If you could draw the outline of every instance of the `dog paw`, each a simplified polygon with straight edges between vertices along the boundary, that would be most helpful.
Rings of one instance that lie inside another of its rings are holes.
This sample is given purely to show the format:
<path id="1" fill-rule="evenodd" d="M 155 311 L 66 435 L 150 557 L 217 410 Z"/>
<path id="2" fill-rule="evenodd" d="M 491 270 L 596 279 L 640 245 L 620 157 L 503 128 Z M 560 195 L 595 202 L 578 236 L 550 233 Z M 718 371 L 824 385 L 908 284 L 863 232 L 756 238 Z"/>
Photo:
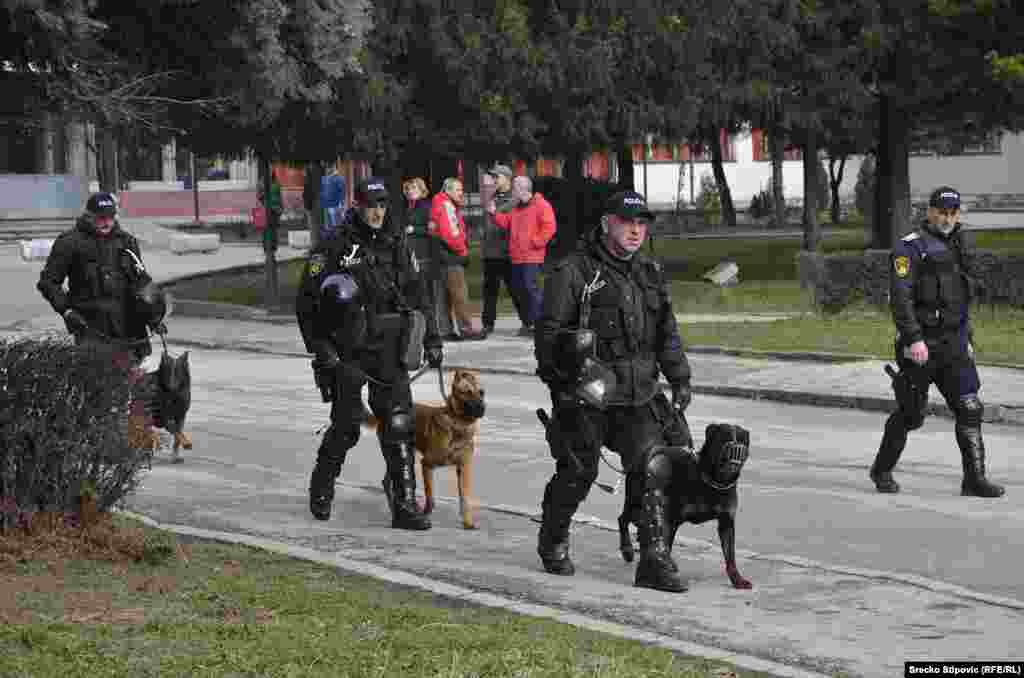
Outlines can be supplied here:
<path id="1" fill-rule="evenodd" d="M 740 575 L 738 571 L 734 570 L 729 570 L 727 574 L 733 587 L 737 589 L 745 590 L 752 589 L 752 582 Z"/>

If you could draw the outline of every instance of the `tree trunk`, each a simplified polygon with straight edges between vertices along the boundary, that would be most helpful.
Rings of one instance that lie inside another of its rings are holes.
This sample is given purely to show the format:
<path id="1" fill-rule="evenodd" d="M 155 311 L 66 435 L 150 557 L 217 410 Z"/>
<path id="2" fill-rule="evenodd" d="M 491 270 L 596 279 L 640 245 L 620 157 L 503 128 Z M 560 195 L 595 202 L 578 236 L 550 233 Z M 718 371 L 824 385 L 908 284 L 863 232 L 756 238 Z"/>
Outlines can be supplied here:
<path id="1" fill-rule="evenodd" d="M 565 156 L 564 175 L 566 182 L 566 187 L 569 198 L 567 202 L 568 213 L 563 216 L 556 215 L 557 228 L 555 245 L 551 248 L 552 257 L 557 260 L 566 256 L 574 250 L 578 239 L 585 229 L 596 226 L 596 224 L 584 224 L 580 223 L 583 213 L 582 205 L 583 197 L 583 167 L 584 153 L 582 149 L 575 148 L 567 152 Z"/>
<path id="2" fill-rule="evenodd" d="M 817 133 L 812 127 L 805 132 L 805 142 L 803 148 L 803 167 L 804 189 L 803 214 L 803 249 L 807 251 L 815 251 L 821 239 L 821 231 L 817 216 L 817 192 L 818 168 Z"/>
<path id="3" fill-rule="evenodd" d="M 98 129 L 97 140 L 97 177 L 100 191 L 104 192 L 117 193 L 120 187 L 119 183 L 117 155 L 117 141 L 115 133 L 107 128 Z"/>
<path id="4" fill-rule="evenodd" d="M 723 226 L 730 227 L 736 227 L 736 213 L 724 169 L 723 162 L 723 155 L 721 146 L 719 129 L 715 126 L 710 126 L 706 132 L 706 136 L 712 155 L 712 165 L 713 173 L 719 193 L 722 212 Z"/>
<path id="5" fill-rule="evenodd" d="M 886 94 L 879 96 L 879 116 L 880 128 L 878 154 L 876 169 L 875 217 L 873 227 L 872 247 L 879 249 L 891 249 L 896 239 L 911 230 L 909 182 L 909 125 L 905 111 Z"/>
<path id="6" fill-rule="evenodd" d="M 194 212 L 194 223 L 198 226 L 201 222 L 200 218 L 199 199 L 199 193 L 197 163 L 195 151 L 190 151 L 190 171 L 192 182 L 192 188 Z"/>
<path id="7" fill-rule="evenodd" d="M 785 148 L 785 139 L 781 128 L 776 121 L 772 121 L 769 133 L 769 145 L 771 168 L 771 182 L 774 218 L 776 228 L 786 228 L 786 209 L 783 176 L 783 163 Z"/>
<path id="8" fill-rule="evenodd" d="M 841 155 L 838 160 L 838 168 L 836 168 L 836 158 L 829 157 L 829 175 L 831 206 L 831 221 L 834 226 L 838 225 L 841 220 L 840 188 L 843 178 L 847 155 Z"/>
<path id="9" fill-rule="evenodd" d="M 616 158 L 618 170 L 618 185 L 621 190 L 635 190 L 635 169 L 633 157 L 632 146 L 627 140 L 619 144 L 616 149 Z"/>
<path id="10" fill-rule="evenodd" d="M 269 199 L 271 187 L 271 163 L 268 156 L 260 153 L 259 160 L 264 199 L 264 205 L 267 217 L 263 243 L 265 258 L 265 288 L 264 303 L 267 310 L 272 312 L 279 309 L 279 290 L 276 260 L 278 217 L 275 211 L 266 206 Z"/>

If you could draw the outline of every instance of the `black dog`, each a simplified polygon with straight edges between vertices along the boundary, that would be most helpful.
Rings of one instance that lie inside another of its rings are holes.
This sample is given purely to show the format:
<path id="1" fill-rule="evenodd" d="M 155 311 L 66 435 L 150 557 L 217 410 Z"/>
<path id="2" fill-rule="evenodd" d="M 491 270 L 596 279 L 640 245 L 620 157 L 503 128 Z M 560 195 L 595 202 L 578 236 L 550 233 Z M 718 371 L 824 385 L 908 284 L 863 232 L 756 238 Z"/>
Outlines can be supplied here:
<path id="1" fill-rule="evenodd" d="M 173 463 L 181 463 L 180 448 L 191 450 L 193 445 L 190 435 L 184 429 L 186 416 L 191 404 L 191 380 L 188 350 L 174 358 L 165 350 L 162 356 L 159 368 L 155 376 L 155 394 L 153 412 L 155 425 L 168 431 L 174 438 L 172 457 Z"/>
<path id="2" fill-rule="evenodd" d="M 738 589 L 751 589 L 752 583 L 740 575 L 736 565 L 735 552 L 735 518 L 738 507 L 737 480 L 749 453 L 749 432 L 740 426 L 728 424 L 712 424 L 707 427 L 705 441 L 699 453 L 677 463 L 667 492 L 669 500 L 668 515 L 670 524 L 667 539 L 668 549 L 672 548 L 679 526 L 685 523 L 700 524 L 712 519 L 717 519 L 719 536 L 726 566 L 726 572 L 733 586 Z M 634 548 L 628 525 L 642 519 L 641 509 L 634 498 L 636 494 L 627 491 L 623 512 L 618 519 L 620 538 L 620 551 L 626 563 L 634 560 Z"/>

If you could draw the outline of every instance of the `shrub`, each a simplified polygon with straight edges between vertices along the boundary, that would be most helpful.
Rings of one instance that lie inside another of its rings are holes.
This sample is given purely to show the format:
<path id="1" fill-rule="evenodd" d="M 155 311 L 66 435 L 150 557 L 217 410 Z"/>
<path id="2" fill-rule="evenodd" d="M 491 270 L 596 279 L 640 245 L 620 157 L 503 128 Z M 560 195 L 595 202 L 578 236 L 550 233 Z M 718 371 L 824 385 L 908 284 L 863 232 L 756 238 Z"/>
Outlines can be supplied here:
<path id="1" fill-rule="evenodd" d="M 855 205 L 857 209 L 864 218 L 865 222 L 870 223 L 872 219 L 876 181 L 875 172 L 875 165 L 871 156 L 866 156 L 859 169 L 855 190 Z"/>
<path id="2" fill-rule="evenodd" d="M 153 451 L 134 449 L 128 445 L 127 430 L 128 407 L 131 393 L 127 360 L 106 346 L 75 346 L 64 339 L 0 340 L 0 472 L 0 529 L 36 511 L 76 513 L 84 496 L 101 511 L 109 510 L 138 486 L 140 470 L 149 465 Z"/>
<path id="3" fill-rule="evenodd" d="M 702 210 L 710 212 L 718 212 L 721 208 L 721 200 L 717 184 L 714 178 L 711 174 L 704 174 L 701 178 L 701 182 L 700 193 L 697 200 L 698 205 Z"/>
<path id="4" fill-rule="evenodd" d="M 819 158 L 816 171 L 816 180 L 814 188 L 815 192 L 816 206 L 819 210 L 828 208 L 831 203 L 831 192 L 828 173 L 824 165 L 824 161 Z"/>
<path id="5" fill-rule="evenodd" d="M 773 199 L 771 192 L 767 189 L 763 189 L 755 194 L 751 201 L 749 209 L 751 216 L 755 219 L 760 219 L 774 215 Z"/>

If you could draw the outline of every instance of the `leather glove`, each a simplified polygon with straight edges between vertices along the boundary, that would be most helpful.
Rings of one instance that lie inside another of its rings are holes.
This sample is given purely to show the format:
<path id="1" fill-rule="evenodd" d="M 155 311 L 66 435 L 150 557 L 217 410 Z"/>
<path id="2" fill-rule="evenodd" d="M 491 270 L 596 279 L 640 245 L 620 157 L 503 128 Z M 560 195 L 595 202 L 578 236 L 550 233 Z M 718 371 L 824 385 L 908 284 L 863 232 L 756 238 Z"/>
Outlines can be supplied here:
<path id="1" fill-rule="evenodd" d="M 425 348 L 425 357 L 428 364 L 431 368 L 440 368 L 443 362 L 443 350 L 442 346 L 433 346 Z"/>
<path id="2" fill-rule="evenodd" d="M 88 328 L 88 323 L 84 317 L 76 310 L 72 308 L 65 311 L 63 316 L 68 332 L 73 335 L 77 336 L 86 332 Z"/>
<path id="3" fill-rule="evenodd" d="M 691 402 L 692 398 L 692 393 L 689 382 L 678 382 L 671 385 L 672 395 L 672 406 L 678 413 L 682 414 L 687 409 Z"/>
<path id="4" fill-rule="evenodd" d="M 563 411 L 578 410 L 582 405 L 580 399 L 570 390 L 566 388 L 551 388 L 551 397 L 553 406 L 556 411 Z"/>
<path id="5" fill-rule="evenodd" d="M 152 331 L 156 334 L 162 336 L 166 335 L 168 331 L 166 324 L 161 322 L 152 327 Z"/>

